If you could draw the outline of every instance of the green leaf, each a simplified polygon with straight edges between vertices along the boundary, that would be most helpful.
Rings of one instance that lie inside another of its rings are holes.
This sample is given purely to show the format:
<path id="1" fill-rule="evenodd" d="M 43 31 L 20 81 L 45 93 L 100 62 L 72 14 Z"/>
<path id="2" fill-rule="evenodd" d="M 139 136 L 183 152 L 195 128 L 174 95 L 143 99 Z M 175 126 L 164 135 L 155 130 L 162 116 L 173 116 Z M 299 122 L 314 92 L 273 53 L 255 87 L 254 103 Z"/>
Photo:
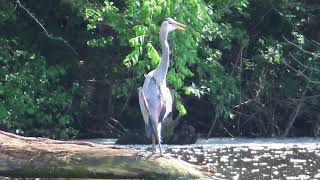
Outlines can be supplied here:
<path id="1" fill-rule="evenodd" d="M 151 65 L 152 67 L 156 67 L 160 62 L 160 58 L 161 59 L 159 55 L 151 43 L 149 43 L 151 42 L 147 43 L 146 48 L 147 46 L 147 52 L 148 56 L 151 60 Z"/>
<path id="2" fill-rule="evenodd" d="M 183 105 L 181 101 L 177 100 L 179 101 L 176 101 L 176 107 L 179 113 L 179 115 L 183 116 L 187 114 L 187 112 L 184 105 Z"/>

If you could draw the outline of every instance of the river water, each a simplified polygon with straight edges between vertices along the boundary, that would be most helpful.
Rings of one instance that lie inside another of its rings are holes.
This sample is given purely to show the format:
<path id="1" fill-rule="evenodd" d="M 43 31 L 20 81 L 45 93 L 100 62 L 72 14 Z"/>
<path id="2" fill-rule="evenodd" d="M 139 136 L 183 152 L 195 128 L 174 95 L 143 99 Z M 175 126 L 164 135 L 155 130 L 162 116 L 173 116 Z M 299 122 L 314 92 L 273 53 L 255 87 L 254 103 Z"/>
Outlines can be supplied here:
<path id="1" fill-rule="evenodd" d="M 301 179 L 320 179 L 320 139 L 310 138 L 286 138 L 282 139 L 270 138 L 259 138 L 255 139 L 241 138 L 214 138 L 206 140 L 204 139 L 199 139 L 196 144 L 190 145 L 163 145 L 164 151 L 167 156 L 170 156 L 187 161 L 193 164 L 212 164 L 217 168 L 217 172 L 213 179 L 237 179 L 241 180 L 280 179 L 286 179 L 290 180 Z M 105 144 L 113 144 L 115 140 L 96 139 L 91 141 L 98 143 Z M 126 145 L 128 146 L 143 150 L 147 150 L 151 145 Z"/>

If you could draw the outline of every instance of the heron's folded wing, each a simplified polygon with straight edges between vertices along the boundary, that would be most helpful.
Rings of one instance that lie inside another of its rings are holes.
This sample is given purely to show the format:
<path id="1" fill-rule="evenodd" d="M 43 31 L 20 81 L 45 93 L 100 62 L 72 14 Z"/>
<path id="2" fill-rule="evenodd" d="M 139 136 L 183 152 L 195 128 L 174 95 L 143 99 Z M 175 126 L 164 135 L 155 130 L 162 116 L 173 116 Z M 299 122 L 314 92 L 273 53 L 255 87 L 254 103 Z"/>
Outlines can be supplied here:
<path id="1" fill-rule="evenodd" d="M 149 115 L 150 115 L 152 120 L 157 122 L 162 121 L 165 111 L 165 104 L 163 96 L 161 90 L 159 86 L 154 78 L 150 78 L 150 80 L 145 84 L 143 88 L 143 92 L 145 96 L 148 105 L 149 111 Z"/>
<path id="2" fill-rule="evenodd" d="M 139 89 L 138 87 L 139 103 L 140 107 L 143 117 L 144 120 L 146 124 L 148 124 L 149 118 L 149 109 L 147 101 L 143 91 L 141 87 Z"/>

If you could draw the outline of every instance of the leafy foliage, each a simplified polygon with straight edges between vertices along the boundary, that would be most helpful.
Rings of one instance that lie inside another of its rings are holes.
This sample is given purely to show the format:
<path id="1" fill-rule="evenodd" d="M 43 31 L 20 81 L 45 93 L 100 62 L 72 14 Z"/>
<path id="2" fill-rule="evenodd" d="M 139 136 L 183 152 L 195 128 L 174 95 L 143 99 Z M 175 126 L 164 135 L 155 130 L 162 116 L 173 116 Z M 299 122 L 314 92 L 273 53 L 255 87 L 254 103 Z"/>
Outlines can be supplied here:
<path id="1" fill-rule="evenodd" d="M 161 59 L 161 49 L 159 41 L 159 30 L 161 22 L 168 16 L 188 25 L 186 31 L 171 33 L 169 38 L 171 51 L 171 63 L 167 78 L 169 86 L 173 91 L 176 109 L 186 122 L 193 125 L 200 133 L 207 133 L 211 124 L 216 129 L 212 135 L 283 135 L 290 126 L 290 122 L 305 135 L 319 135 L 319 94 L 320 68 L 319 57 L 320 37 L 318 32 L 320 15 L 317 9 L 319 3 L 315 1 L 293 0 L 274 1 L 270 0 L 192 0 L 188 1 L 176 0 L 117 0 L 85 0 L 71 1 L 59 0 L 47 2 L 34 0 L 26 1 L 21 0 L 21 4 L 38 18 L 38 22 L 13 1 L 0 0 L 0 63 L 2 70 L 0 74 L 0 123 L 1 129 L 16 130 L 47 136 L 66 137 L 76 133 L 75 129 L 85 133 L 100 131 L 104 135 L 121 134 L 115 124 L 111 125 L 110 117 L 117 118 L 125 127 L 144 128 L 137 102 L 136 88 L 142 85 L 146 73 L 157 67 Z M 297 106 L 301 102 L 301 109 L 297 112 Z M 308 131 L 300 129 L 313 129 Z"/>
<path id="2" fill-rule="evenodd" d="M 15 47 L 16 41 L 11 41 L 0 39 L 0 64 L 1 68 L 0 77 L 0 95 L 1 99 L 0 104 L 0 126 L 5 129 L 13 129 L 17 132 L 21 133 L 36 134 L 40 134 L 57 138 L 65 138 L 75 134 L 77 132 L 69 126 L 73 122 L 70 112 L 72 101 L 72 93 L 65 90 L 58 84 L 60 83 L 59 78 L 65 74 L 65 70 L 61 67 L 57 66 L 48 66 L 43 57 L 29 52 L 12 48 Z"/>
<path id="3" fill-rule="evenodd" d="M 125 9 L 120 9 L 117 5 L 110 1 L 104 1 L 104 5 L 99 5 L 87 4 L 83 10 L 83 16 L 89 21 L 88 29 L 92 30 L 99 24 L 103 23 L 112 27 L 117 33 L 116 37 L 112 37 L 121 41 L 123 46 L 131 47 L 130 50 L 123 61 L 124 65 L 137 75 L 129 81 L 134 81 L 138 78 L 139 85 L 144 78 L 143 75 L 155 68 L 160 60 L 158 52 L 160 51 L 158 32 L 159 32 L 159 24 L 167 17 L 171 16 L 178 20 L 188 25 L 186 32 L 173 34 L 170 38 L 172 53 L 171 67 L 168 73 L 168 81 L 170 86 L 174 89 L 174 93 L 177 109 L 181 115 L 186 115 L 186 110 L 182 102 L 181 96 L 185 89 L 194 88 L 188 94 L 197 91 L 203 91 L 202 94 L 206 93 L 210 94 L 213 102 L 219 101 L 219 105 L 217 109 L 222 112 L 227 112 L 227 104 L 234 100 L 236 93 L 236 87 L 235 82 L 232 77 L 228 76 L 219 62 L 222 51 L 209 45 L 215 41 L 222 40 L 221 44 L 226 44 L 231 41 L 232 33 L 230 24 L 220 23 L 215 23 L 216 20 L 221 21 L 222 14 L 211 17 L 215 8 L 221 8 L 217 5 L 216 7 L 211 6 L 207 7 L 203 1 L 197 0 L 184 3 L 181 1 L 144 0 L 142 1 L 134 1 L 122 2 L 118 4 L 125 4 Z M 242 11 L 241 7 L 246 6 L 245 0 L 237 6 L 237 11 Z M 227 1 L 220 1 L 220 6 L 224 5 Z M 190 87 L 190 81 L 197 85 Z M 214 45 L 219 46 L 220 44 Z"/>

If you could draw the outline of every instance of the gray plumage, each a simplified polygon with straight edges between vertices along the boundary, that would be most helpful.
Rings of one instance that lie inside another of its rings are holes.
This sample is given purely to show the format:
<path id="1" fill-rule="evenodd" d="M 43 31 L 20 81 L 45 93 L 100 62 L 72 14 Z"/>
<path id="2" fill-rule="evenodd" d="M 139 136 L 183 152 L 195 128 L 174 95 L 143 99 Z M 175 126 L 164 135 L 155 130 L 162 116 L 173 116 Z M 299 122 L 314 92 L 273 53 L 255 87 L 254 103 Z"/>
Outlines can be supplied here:
<path id="1" fill-rule="evenodd" d="M 172 111 L 172 105 L 173 101 L 171 93 L 169 89 L 166 84 L 166 76 L 168 71 L 169 65 L 169 45 L 167 39 L 168 33 L 176 29 L 185 30 L 185 25 L 177 22 L 171 18 L 166 18 L 162 24 L 160 30 L 160 41 L 162 49 L 162 58 L 160 63 L 158 67 L 147 74 L 146 78 L 144 82 L 143 87 L 138 88 L 139 98 L 139 102 L 145 125 L 146 134 L 148 138 L 152 138 L 153 149 L 155 150 L 155 141 L 158 141 L 161 156 L 163 155 L 161 147 L 161 130 L 162 124 L 167 117 Z"/>

